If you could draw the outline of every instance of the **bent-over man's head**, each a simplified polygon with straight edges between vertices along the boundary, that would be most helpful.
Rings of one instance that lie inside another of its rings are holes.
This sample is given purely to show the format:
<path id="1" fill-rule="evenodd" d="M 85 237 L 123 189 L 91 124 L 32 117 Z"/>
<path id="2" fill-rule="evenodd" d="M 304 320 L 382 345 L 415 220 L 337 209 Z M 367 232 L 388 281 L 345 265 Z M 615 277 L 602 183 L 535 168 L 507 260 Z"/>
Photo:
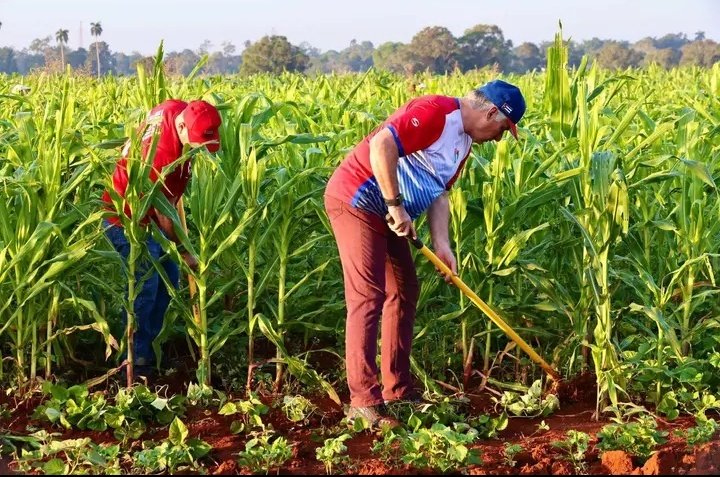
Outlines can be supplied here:
<path id="1" fill-rule="evenodd" d="M 463 123 L 465 132 L 472 137 L 473 141 L 480 143 L 491 140 L 500 141 L 505 131 L 509 131 L 517 139 L 517 124 L 525 113 L 526 105 L 523 95 L 516 86 L 501 80 L 494 80 L 469 92 L 462 100 L 463 107 L 462 112 Z"/>
<path id="2" fill-rule="evenodd" d="M 190 102 L 177 119 L 176 124 L 181 142 L 194 147 L 206 146 L 209 151 L 213 153 L 217 151 L 220 147 L 219 127 L 221 124 L 221 118 L 219 113 L 215 107 L 206 101 L 200 100 L 196 100 Z"/>

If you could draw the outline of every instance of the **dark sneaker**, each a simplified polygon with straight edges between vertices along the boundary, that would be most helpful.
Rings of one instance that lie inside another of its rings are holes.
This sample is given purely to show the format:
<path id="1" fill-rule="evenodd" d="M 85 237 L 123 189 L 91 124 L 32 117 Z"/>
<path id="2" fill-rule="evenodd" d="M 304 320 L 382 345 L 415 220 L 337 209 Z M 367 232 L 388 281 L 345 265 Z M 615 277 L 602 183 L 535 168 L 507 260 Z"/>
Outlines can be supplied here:
<path id="1" fill-rule="evenodd" d="M 376 406 L 356 407 L 349 407 L 346 413 L 346 417 L 351 424 L 356 420 L 354 419 L 362 418 L 369 424 L 371 428 L 377 428 L 388 427 L 392 428 L 399 427 L 400 425 L 399 421 L 389 415 L 387 410 L 384 405 L 374 405 Z"/>

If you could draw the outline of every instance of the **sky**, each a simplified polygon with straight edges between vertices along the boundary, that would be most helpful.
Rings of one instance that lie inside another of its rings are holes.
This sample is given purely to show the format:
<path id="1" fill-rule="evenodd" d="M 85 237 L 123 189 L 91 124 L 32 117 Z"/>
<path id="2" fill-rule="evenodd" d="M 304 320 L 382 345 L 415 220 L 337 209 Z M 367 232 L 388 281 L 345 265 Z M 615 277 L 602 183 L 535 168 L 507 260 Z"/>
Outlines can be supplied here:
<path id="1" fill-rule="evenodd" d="M 282 35 L 295 45 L 306 42 L 322 51 L 344 49 L 352 40 L 373 42 L 375 46 L 387 41 L 410 42 L 414 34 L 427 26 L 445 26 L 457 37 L 476 24 L 496 24 L 515 46 L 527 41 L 535 43 L 552 40 L 558 29 L 558 21 L 562 21 L 564 38 L 581 41 L 593 38 L 636 41 L 645 37 L 660 37 L 669 33 L 685 33 L 691 40 L 699 30 L 709 39 L 720 42 L 720 0 L 528 0 L 443 0 L 439 1 L 419 0 L 68 0 L 0 0 L 0 45 L 21 49 L 27 47 L 33 39 L 51 36 L 53 45 L 58 29 L 68 29 L 69 48 L 86 47 L 94 41 L 90 33 L 90 22 L 100 22 L 103 29 L 101 39 L 107 42 L 112 52 L 154 54 L 162 39 L 166 51 L 195 50 L 207 39 L 211 44 L 210 51 L 219 51 L 223 42 L 232 42 L 240 52 L 245 41 L 256 41 L 265 35 Z"/>

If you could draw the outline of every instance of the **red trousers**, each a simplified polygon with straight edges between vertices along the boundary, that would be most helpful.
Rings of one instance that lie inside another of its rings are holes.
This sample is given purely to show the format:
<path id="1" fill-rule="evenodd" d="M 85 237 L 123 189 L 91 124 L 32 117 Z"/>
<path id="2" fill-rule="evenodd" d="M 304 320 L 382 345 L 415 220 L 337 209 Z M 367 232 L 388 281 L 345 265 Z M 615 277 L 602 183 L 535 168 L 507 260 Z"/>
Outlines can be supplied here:
<path id="1" fill-rule="evenodd" d="M 413 328 L 419 291 L 418 281 L 408 241 L 392 232 L 382 218 L 374 214 L 363 211 L 330 196 L 325 196 L 325 207 L 336 239 L 343 270 L 345 294 L 347 309 L 346 334 L 346 357 L 347 377 L 352 407 L 364 407 L 411 396 L 413 389 L 410 362 Z M 378 380 L 378 369 L 376 364 L 378 331 L 382 316 L 381 361 L 382 391 Z"/>

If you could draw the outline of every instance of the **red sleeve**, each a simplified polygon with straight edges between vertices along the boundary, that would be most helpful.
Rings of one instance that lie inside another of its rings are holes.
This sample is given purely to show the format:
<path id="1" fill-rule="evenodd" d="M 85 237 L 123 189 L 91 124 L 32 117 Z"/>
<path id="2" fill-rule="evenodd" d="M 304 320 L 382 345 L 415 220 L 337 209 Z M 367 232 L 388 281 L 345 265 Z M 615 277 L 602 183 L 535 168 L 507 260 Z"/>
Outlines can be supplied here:
<path id="1" fill-rule="evenodd" d="M 153 168 L 150 174 L 150 178 L 154 183 L 158 178 L 162 170 L 170 164 L 177 160 L 173 155 L 166 152 L 165 150 L 158 148 L 155 153 L 153 161 Z"/>
<path id="2" fill-rule="evenodd" d="M 438 140 L 444 129 L 447 114 L 459 108 L 457 99 L 443 96 L 427 96 L 412 101 L 405 107 L 389 118 L 386 125 L 393 134 L 401 157 L 426 148 Z"/>

